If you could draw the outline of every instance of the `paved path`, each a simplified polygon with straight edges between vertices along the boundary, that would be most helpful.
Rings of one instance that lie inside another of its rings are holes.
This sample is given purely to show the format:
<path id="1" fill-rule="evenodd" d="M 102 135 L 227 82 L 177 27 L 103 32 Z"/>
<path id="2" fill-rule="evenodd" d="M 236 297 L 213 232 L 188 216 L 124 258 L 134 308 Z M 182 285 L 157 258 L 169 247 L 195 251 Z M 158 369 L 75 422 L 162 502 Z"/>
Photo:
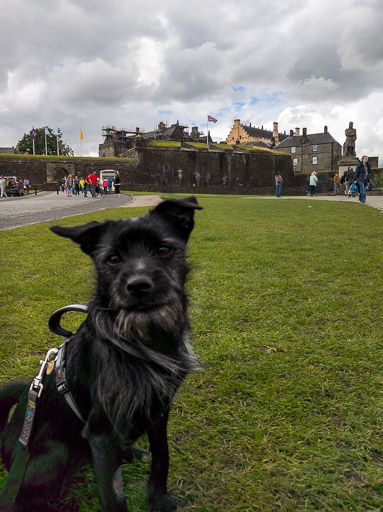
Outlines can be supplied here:
<path id="1" fill-rule="evenodd" d="M 372 196 L 367 195 L 366 203 L 364 204 L 360 203 L 357 197 L 354 198 L 346 196 L 329 196 L 321 195 L 314 198 L 310 196 L 281 196 L 281 199 L 295 199 L 313 201 L 311 202 L 320 201 L 333 201 L 345 203 L 346 202 L 351 202 L 359 205 L 362 207 L 369 206 L 377 209 L 383 211 L 383 196 Z M 252 196 L 248 197 L 245 197 L 245 199 L 252 199 L 263 198 L 260 196 Z M 273 197 L 268 198 L 277 200 L 277 198 Z"/>
<path id="2" fill-rule="evenodd" d="M 97 198 L 78 196 L 67 197 L 64 193 L 57 194 L 56 192 L 50 193 L 43 192 L 36 195 L 32 194 L 22 197 L 11 197 L 7 199 L 0 198 L 0 230 L 13 228 L 82 214 L 95 211 L 118 207 L 126 207 L 153 206 L 162 200 L 159 196 L 133 196 L 129 194 L 122 194 L 118 197 L 113 194 L 107 195 Z"/>

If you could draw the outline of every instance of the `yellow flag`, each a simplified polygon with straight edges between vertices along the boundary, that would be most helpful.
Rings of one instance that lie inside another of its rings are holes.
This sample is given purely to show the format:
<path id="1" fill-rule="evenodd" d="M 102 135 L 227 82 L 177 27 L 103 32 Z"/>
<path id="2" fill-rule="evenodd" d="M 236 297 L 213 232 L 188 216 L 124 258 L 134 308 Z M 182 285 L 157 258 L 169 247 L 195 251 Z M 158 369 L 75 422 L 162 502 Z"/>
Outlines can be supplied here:
<path id="1" fill-rule="evenodd" d="M 84 139 L 82 130 L 80 130 L 80 139 L 83 140 Z"/>

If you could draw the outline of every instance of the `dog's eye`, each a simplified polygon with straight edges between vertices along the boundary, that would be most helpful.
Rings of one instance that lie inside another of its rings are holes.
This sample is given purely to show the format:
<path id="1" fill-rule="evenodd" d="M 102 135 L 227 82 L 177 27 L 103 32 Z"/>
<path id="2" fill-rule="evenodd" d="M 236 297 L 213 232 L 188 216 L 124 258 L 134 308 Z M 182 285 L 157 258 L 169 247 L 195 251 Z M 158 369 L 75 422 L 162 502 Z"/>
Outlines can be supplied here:
<path id="1" fill-rule="evenodd" d="M 165 256 L 169 255 L 172 251 L 172 249 L 170 246 L 166 245 L 161 245 L 157 250 L 158 255 L 161 256 Z"/>
<path id="2" fill-rule="evenodd" d="M 118 255 L 116 254 L 112 254 L 108 256 L 106 260 L 108 264 L 114 265 L 118 264 L 120 261 L 120 259 Z"/>

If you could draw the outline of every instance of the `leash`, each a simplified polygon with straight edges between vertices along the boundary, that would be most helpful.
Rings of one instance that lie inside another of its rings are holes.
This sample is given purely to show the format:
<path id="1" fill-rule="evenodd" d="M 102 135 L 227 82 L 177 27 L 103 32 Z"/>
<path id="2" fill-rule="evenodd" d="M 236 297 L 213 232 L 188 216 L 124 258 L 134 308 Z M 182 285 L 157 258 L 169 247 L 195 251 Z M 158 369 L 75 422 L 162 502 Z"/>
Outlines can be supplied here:
<path id="1" fill-rule="evenodd" d="M 22 429 L 17 448 L 16 456 L 6 481 L 0 493 L 0 512 L 12 512 L 16 500 L 25 475 L 26 470 L 29 459 L 28 445 L 31 437 L 38 401 L 41 395 L 43 388 L 42 380 L 46 372 L 48 364 L 52 362 L 54 357 L 57 355 L 58 350 L 54 348 L 49 350 L 44 360 L 40 362 L 40 371 L 33 380 L 28 393 L 27 406 Z"/>
<path id="2" fill-rule="evenodd" d="M 0 493 L 0 512 L 12 512 L 24 478 L 30 456 L 28 450 L 28 446 L 31 438 L 38 402 L 44 387 L 42 382 L 46 373 L 50 374 L 54 367 L 56 368 L 56 387 L 59 394 L 63 395 L 71 409 L 74 411 L 81 421 L 85 422 L 71 394 L 66 381 L 65 372 L 65 353 L 67 345 L 70 341 L 73 333 L 61 327 L 60 322 L 61 316 L 68 311 L 74 311 L 87 313 L 88 310 L 86 305 L 78 304 L 64 307 L 54 313 L 50 318 L 48 323 L 50 330 L 54 333 L 68 338 L 58 349 L 54 348 L 49 350 L 44 360 L 40 362 L 40 370 L 32 382 L 28 393 L 27 406 L 22 429 L 16 451 L 16 455 L 6 481 Z"/>

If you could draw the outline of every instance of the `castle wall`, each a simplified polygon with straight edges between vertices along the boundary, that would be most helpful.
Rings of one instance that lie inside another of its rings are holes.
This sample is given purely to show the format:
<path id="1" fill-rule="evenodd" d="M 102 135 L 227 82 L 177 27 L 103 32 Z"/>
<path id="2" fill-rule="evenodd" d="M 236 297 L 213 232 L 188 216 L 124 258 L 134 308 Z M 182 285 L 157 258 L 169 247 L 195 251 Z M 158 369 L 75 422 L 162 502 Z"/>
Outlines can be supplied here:
<path id="1" fill-rule="evenodd" d="M 274 193 L 275 189 L 274 175 L 278 170 L 283 175 L 285 192 L 288 188 L 293 193 L 299 193 L 290 155 L 280 155 L 257 151 L 247 153 L 218 151 L 173 149 L 156 149 L 136 148 L 137 159 L 118 159 L 67 157 L 33 157 L 21 155 L 13 156 L 0 155 L 0 175 L 14 175 L 21 179 L 28 178 L 32 185 L 36 184 L 38 188 L 55 189 L 57 181 L 69 174 L 85 177 L 96 169 L 98 175 L 101 170 L 111 169 L 119 171 L 123 189 L 148 191 L 169 192 L 243 194 L 255 194 Z"/>

